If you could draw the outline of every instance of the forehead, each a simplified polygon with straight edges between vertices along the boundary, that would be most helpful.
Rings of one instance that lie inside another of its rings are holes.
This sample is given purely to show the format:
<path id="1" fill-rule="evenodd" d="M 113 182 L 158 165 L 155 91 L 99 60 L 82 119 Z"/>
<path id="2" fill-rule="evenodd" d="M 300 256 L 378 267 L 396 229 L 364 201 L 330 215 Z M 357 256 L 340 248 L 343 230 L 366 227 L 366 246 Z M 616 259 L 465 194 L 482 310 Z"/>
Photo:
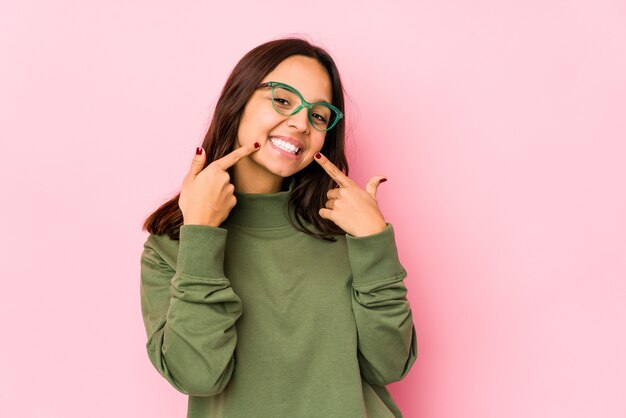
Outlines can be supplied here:
<path id="1" fill-rule="evenodd" d="M 293 87 L 299 91 L 308 102 L 317 102 L 321 101 L 332 102 L 332 86 L 330 77 L 327 71 L 316 59 L 299 55 L 294 55 L 284 60 L 273 70 L 264 77 L 262 82 L 273 81 L 284 83 Z"/>

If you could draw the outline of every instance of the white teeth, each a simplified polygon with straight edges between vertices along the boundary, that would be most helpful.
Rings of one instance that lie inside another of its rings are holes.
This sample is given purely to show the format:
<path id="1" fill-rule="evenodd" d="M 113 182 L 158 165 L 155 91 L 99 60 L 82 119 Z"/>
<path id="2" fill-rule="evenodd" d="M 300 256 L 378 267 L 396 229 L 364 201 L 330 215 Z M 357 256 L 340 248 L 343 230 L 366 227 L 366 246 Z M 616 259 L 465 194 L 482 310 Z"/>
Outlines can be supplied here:
<path id="1" fill-rule="evenodd" d="M 270 138 L 270 140 L 273 144 L 281 149 L 286 151 L 295 155 L 299 151 L 299 147 L 297 147 L 292 144 L 285 141 L 281 139 L 275 138 Z"/>

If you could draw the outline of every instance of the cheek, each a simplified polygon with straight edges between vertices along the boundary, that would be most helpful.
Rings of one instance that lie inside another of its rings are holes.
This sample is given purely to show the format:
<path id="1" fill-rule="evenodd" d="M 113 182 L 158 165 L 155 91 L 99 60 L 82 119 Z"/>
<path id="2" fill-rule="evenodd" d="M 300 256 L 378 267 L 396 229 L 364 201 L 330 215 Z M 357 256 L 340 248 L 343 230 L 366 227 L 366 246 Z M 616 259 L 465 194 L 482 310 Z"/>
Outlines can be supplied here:
<path id="1" fill-rule="evenodd" d="M 315 152 L 321 151 L 325 141 L 325 135 L 322 135 L 318 136 L 314 137 L 316 138 L 312 138 L 311 145 L 311 150 Z"/>
<path id="2" fill-rule="evenodd" d="M 281 121 L 280 116 L 272 109 L 266 109 L 265 107 L 246 108 L 240 121 L 238 133 L 241 139 L 251 139 L 246 137 L 250 136 L 255 137 L 270 130 Z M 260 138 L 254 138 L 258 140 Z"/>

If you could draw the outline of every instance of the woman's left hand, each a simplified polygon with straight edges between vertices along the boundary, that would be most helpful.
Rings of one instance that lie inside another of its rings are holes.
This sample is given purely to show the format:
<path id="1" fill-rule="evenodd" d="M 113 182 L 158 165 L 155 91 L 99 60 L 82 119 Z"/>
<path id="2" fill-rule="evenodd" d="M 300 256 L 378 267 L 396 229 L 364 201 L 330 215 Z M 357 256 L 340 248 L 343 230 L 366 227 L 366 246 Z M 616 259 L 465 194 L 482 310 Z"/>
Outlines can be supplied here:
<path id="1" fill-rule="evenodd" d="M 325 208 L 320 208 L 319 213 L 322 218 L 330 220 L 349 234 L 356 237 L 371 235 L 382 232 L 386 227 L 386 222 L 377 204 L 376 195 L 377 189 L 380 183 L 387 180 L 381 176 L 372 177 L 368 182 L 364 190 L 357 185 L 322 154 L 317 152 L 315 159 L 329 175 L 340 186 L 327 192 L 328 201 Z"/>

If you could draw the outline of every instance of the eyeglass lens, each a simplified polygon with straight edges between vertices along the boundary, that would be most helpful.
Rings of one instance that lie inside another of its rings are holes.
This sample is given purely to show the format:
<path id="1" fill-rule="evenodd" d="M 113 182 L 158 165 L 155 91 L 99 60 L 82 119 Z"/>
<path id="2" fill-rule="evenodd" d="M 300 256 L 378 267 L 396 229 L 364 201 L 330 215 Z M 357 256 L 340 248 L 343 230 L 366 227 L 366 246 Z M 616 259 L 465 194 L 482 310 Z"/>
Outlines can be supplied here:
<path id="1" fill-rule="evenodd" d="M 290 115 L 303 103 L 296 93 L 288 89 L 279 86 L 275 86 L 272 91 L 273 97 L 273 104 L 276 111 L 281 114 L 286 115 Z M 325 130 L 330 126 L 332 126 L 334 121 L 337 116 L 335 112 L 330 108 L 322 104 L 313 104 L 309 110 L 309 119 L 316 128 L 321 130 Z"/>

